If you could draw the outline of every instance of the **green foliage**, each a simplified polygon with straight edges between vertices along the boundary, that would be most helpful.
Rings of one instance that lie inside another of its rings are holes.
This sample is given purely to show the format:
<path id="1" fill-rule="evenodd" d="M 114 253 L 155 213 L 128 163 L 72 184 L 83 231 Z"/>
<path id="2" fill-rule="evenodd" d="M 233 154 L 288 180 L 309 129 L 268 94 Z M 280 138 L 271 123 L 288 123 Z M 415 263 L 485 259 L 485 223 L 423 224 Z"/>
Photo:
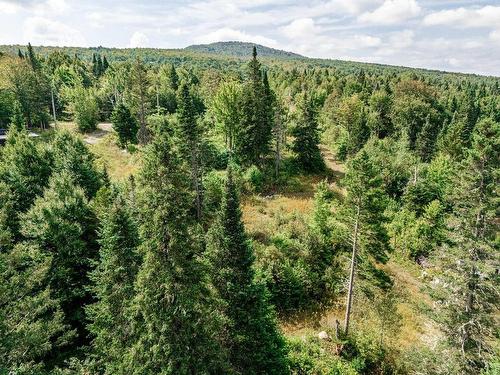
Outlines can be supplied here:
<path id="1" fill-rule="evenodd" d="M 241 160 L 248 164 L 254 164 L 258 165 L 262 163 L 262 159 L 268 154 L 271 139 L 274 115 L 273 113 L 271 91 L 264 83 L 260 62 L 257 59 L 257 54 L 254 47 L 252 60 L 248 64 L 248 75 L 243 88 L 241 108 L 241 127 L 235 142 L 236 153 Z"/>
<path id="2" fill-rule="evenodd" d="M 219 344 L 220 317 L 213 308 L 214 298 L 207 284 L 206 270 L 199 258 L 202 248 L 202 239 L 199 229 L 189 212 L 192 200 L 189 175 L 167 135 L 160 135 L 148 147 L 140 177 L 141 237 L 143 241 L 139 249 L 144 258 L 137 275 L 135 286 L 136 293 L 129 318 L 133 323 L 132 344 L 124 357 L 124 367 L 127 374 L 156 374 L 160 371 L 166 374 L 225 373 L 225 354 Z"/>
<path id="3" fill-rule="evenodd" d="M 84 133 L 94 131 L 97 127 L 99 116 L 99 110 L 97 100 L 95 94 L 92 89 L 87 89 L 81 86 L 73 89 L 71 93 L 71 113 L 72 111 L 76 123 L 80 132 Z"/>
<path id="4" fill-rule="evenodd" d="M 129 143 L 134 144 L 137 142 L 137 135 L 138 127 L 137 123 L 135 119 L 132 115 L 128 107 L 121 103 L 116 105 L 111 116 L 111 120 L 113 124 L 113 128 L 118 135 L 118 145 L 123 148 Z"/>
<path id="5" fill-rule="evenodd" d="M 64 316 L 57 299 L 51 296 L 51 291 L 45 281 L 50 275 L 52 259 L 51 255 L 45 253 L 36 245 L 25 243 L 19 243 L 7 252 L 0 252 L 0 302 L 0 373 L 10 373 L 29 374 L 42 373 L 44 368 L 50 361 L 50 357 L 55 355 L 58 350 L 72 340 L 74 332 L 68 329 L 64 322 Z"/>
<path id="6" fill-rule="evenodd" d="M 446 272 L 442 274 L 446 287 L 436 282 L 435 289 L 436 298 L 440 303 L 440 313 L 438 317 L 452 347 L 459 353 L 461 370 L 465 373 L 473 373 L 485 368 L 494 355 L 491 343 L 495 336 L 494 325 L 494 317 L 498 300 L 496 289 L 498 278 L 496 267 L 497 258 L 496 253 L 498 225 L 496 218 L 498 207 L 498 198 L 495 190 L 498 185 L 498 169 L 500 157 L 500 126 L 491 119 L 479 121 L 473 134 L 472 146 L 455 177 L 455 187 L 453 198 L 453 215 L 449 220 L 451 244 L 439 254 L 439 264 Z"/>
<path id="7" fill-rule="evenodd" d="M 78 337 L 65 349 L 70 351 L 76 347 L 87 342 L 87 332 L 85 328 L 85 321 L 84 306 L 90 302 L 91 298 L 87 289 L 89 284 L 88 272 L 92 267 L 92 261 L 96 259 L 97 252 L 96 235 L 96 220 L 83 191 L 74 181 L 68 170 L 50 177 L 48 186 L 41 197 L 37 198 L 30 210 L 21 216 L 21 231 L 24 237 L 34 246 L 39 246 L 42 251 L 52 259 L 46 280 L 50 289 L 50 297 L 60 302 L 61 307 L 64 314 L 64 322 L 68 325 L 69 329 L 77 331 Z M 60 350 L 57 356 L 64 357 L 65 350 Z"/>
<path id="8" fill-rule="evenodd" d="M 0 181 L 4 183 L 9 193 L 0 196 L 1 201 L 0 208 L 8 217 L 9 223 L 7 227 L 14 239 L 19 239 L 17 220 L 18 215 L 27 211 L 37 196 L 41 195 L 44 188 L 51 173 L 51 158 L 46 149 L 35 143 L 33 139 L 29 137 L 26 131 L 19 132 L 13 129 L 9 132 L 6 145 L 0 151 Z M 9 206 L 11 207 L 10 212 L 6 211 Z"/>
<path id="9" fill-rule="evenodd" d="M 253 250 L 246 236 L 241 218 L 241 213 L 238 194 L 232 176 L 232 172 L 229 168 L 226 185 L 225 194 L 219 217 L 209 232 L 207 250 L 211 266 L 211 272 L 213 284 L 221 300 L 222 312 L 227 319 L 225 323 L 223 342 L 229 353 L 229 361 L 237 373 L 260 374 L 284 374 L 288 373 L 284 355 L 284 343 L 276 323 L 273 310 L 267 299 L 267 294 L 263 285 L 255 281 L 253 266 L 254 259 Z"/>
<path id="10" fill-rule="evenodd" d="M 130 343 L 131 322 L 128 318 L 128 310 L 134 295 L 134 284 L 140 259 L 137 249 L 139 243 L 137 227 L 123 198 L 119 195 L 101 212 L 99 232 L 100 255 L 97 267 L 92 271 L 90 278 L 93 283 L 91 289 L 97 302 L 88 306 L 86 310 L 88 318 L 91 322 L 88 328 L 93 337 L 92 346 L 98 362 L 105 369 L 105 373 L 115 374 L 120 372 L 122 356 Z"/>
<path id="11" fill-rule="evenodd" d="M 95 157 L 87 148 L 81 139 L 70 133 L 65 131 L 59 131 L 53 139 L 51 152 L 53 160 L 53 164 L 52 169 L 53 173 L 60 173 L 67 172 L 71 177 L 75 183 L 83 189 L 87 198 L 89 199 L 93 198 L 103 183 L 104 178 L 103 174 L 97 171 L 94 161 Z"/>
<path id="12" fill-rule="evenodd" d="M 319 142 L 319 137 L 316 110 L 314 106 L 313 98 L 309 98 L 305 92 L 298 105 L 298 116 L 297 123 L 293 131 L 294 141 L 292 149 L 297 155 L 298 162 L 303 170 L 310 173 L 320 171 L 324 169 L 324 162 L 318 146 Z"/>
<path id="13" fill-rule="evenodd" d="M 304 375 L 355 375 L 360 374 L 355 367 L 339 357 L 332 355 L 330 351 L 335 349 L 336 343 L 322 343 L 316 338 L 309 338 L 305 339 L 297 338 L 292 338 L 287 341 L 289 353 L 288 358 L 290 365 L 291 374 Z"/>

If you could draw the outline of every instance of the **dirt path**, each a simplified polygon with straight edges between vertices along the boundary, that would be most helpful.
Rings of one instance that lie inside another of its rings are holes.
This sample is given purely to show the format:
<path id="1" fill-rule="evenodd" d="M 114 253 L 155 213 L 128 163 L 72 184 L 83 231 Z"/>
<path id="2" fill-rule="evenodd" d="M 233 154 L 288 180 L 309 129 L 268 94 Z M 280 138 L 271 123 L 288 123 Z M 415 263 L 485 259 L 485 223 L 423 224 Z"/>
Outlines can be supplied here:
<path id="1" fill-rule="evenodd" d="M 94 145 L 101 141 L 103 137 L 110 133 L 112 130 L 112 124 L 110 123 L 99 123 L 96 130 L 90 133 L 84 135 L 84 140 L 86 143 Z"/>

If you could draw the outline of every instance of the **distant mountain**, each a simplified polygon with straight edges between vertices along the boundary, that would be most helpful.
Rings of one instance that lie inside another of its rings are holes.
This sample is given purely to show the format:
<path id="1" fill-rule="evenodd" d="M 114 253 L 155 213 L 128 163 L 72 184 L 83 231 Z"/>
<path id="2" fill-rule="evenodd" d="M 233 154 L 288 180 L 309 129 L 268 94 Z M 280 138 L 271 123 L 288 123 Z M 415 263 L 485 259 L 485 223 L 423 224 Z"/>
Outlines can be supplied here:
<path id="1" fill-rule="evenodd" d="M 258 55 L 261 57 L 266 57 L 282 59 L 288 59 L 305 58 L 305 57 L 295 53 L 276 49 L 253 43 L 236 41 L 230 41 L 226 42 L 218 42 L 207 44 L 192 45 L 185 48 L 185 50 L 202 53 L 240 57 L 251 57 L 253 46 L 256 46 Z"/>

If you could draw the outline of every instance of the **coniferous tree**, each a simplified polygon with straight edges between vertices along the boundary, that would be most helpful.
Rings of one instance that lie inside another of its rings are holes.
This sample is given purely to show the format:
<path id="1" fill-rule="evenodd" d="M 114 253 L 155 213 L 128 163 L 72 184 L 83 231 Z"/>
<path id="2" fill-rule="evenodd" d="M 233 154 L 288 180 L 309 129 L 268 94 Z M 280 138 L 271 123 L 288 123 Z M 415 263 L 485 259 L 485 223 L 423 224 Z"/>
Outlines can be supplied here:
<path id="1" fill-rule="evenodd" d="M 135 119 L 132 115 L 128 107 L 124 103 L 120 103 L 115 106 L 112 114 L 111 119 L 114 129 L 118 135 L 118 142 L 119 146 L 123 148 L 129 143 L 134 144 L 137 142 L 137 135 L 138 127 L 137 123 Z"/>
<path id="2" fill-rule="evenodd" d="M 25 57 L 23 53 L 19 48 L 18 51 L 18 56 L 20 59 L 24 59 Z"/>
<path id="3" fill-rule="evenodd" d="M 387 261 L 388 242 L 387 233 L 383 225 L 385 220 L 383 213 L 385 206 L 386 198 L 382 188 L 382 182 L 366 152 L 362 150 L 348 163 L 347 173 L 343 182 L 347 191 L 346 197 L 337 211 L 337 221 L 344 230 L 352 248 L 349 283 L 346 306 L 344 329 L 347 335 L 349 327 L 353 300 L 355 275 L 359 273 L 364 278 L 372 277 L 375 284 L 382 287 L 390 282 L 386 275 L 377 270 L 373 265 L 372 260 L 383 263 Z"/>
<path id="4" fill-rule="evenodd" d="M 93 338 L 92 345 L 98 362 L 106 374 L 119 374 L 123 365 L 122 360 L 123 354 L 130 344 L 131 338 L 131 322 L 127 311 L 134 296 L 134 284 L 140 259 L 137 249 L 138 243 L 138 230 L 124 199 L 119 194 L 100 215 L 99 242 L 101 246 L 99 253 L 100 257 L 97 267 L 91 273 L 90 278 L 93 283 L 91 290 L 97 302 L 89 306 L 86 310 L 90 323 L 88 328 Z"/>
<path id="5" fill-rule="evenodd" d="M 182 153 L 190 165 L 192 185 L 196 193 L 196 215 L 199 221 L 202 215 L 202 190 L 200 157 L 199 153 L 200 147 L 200 137 L 194 100 L 192 95 L 189 90 L 189 86 L 184 82 L 179 88 L 177 113 L 179 122 L 179 129 Z"/>
<path id="6" fill-rule="evenodd" d="M 65 131 L 59 131 L 56 135 L 52 143 L 51 151 L 53 160 L 52 169 L 53 173 L 60 173 L 66 170 L 75 183 L 83 189 L 88 199 L 92 199 L 103 184 L 103 176 L 96 168 L 94 161 L 95 157 L 88 149 L 85 145 L 82 140 L 69 132 Z"/>
<path id="7" fill-rule="evenodd" d="M 252 247 L 246 235 L 241 217 L 241 212 L 238 195 L 230 168 L 228 173 L 224 198 L 219 216 L 209 232 L 208 239 L 208 252 L 211 263 L 212 281 L 222 301 L 222 311 L 227 320 L 225 325 L 223 342 L 229 353 L 229 361 L 237 373 L 252 374 L 287 374 L 283 340 L 279 332 L 272 307 L 267 300 L 267 293 L 263 285 L 255 281 L 253 268 L 254 256 Z"/>
<path id="8" fill-rule="evenodd" d="M 13 249 L 0 253 L 0 373 L 41 374 L 47 369 L 50 358 L 73 338 L 74 332 L 68 329 L 64 322 L 64 316 L 57 299 L 51 296 L 51 291 L 45 280 L 50 276 L 52 257 L 41 250 L 38 246 L 25 243 L 18 243 Z"/>
<path id="9" fill-rule="evenodd" d="M 498 231 L 498 224 L 496 217 L 498 210 L 498 168 L 500 160 L 500 125 L 488 118 L 479 122 L 473 135 L 472 147 L 456 175 L 455 184 L 456 189 L 453 197 L 454 209 L 453 215 L 449 222 L 451 245 L 446 247 L 439 255 L 440 265 L 447 271 L 442 274 L 446 286 L 437 288 L 437 297 L 440 303 L 442 313 L 440 317 L 449 341 L 462 357 L 461 365 L 463 373 L 479 373 L 495 355 L 491 345 L 495 335 L 495 312 L 498 305 L 498 292 L 496 288 L 498 284 L 498 259 L 495 247 L 495 237 Z"/>
<path id="10" fill-rule="evenodd" d="M 64 323 L 72 330 L 76 330 L 77 336 L 73 342 L 56 355 L 62 359 L 78 347 L 88 342 L 88 333 L 85 327 L 85 319 L 84 306 L 92 301 L 88 289 L 89 283 L 88 274 L 97 255 L 96 232 L 96 220 L 82 188 L 75 184 L 73 177 L 67 171 L 51 176 L 49 184 L 42 197 L 37 198 L 29 211 L 22 215 L 21 221 L 22 233 L 29 243 L 40 247 L 44 253 L 51 257 L 51 261 L 46 281 L 50 290 L 50 297 L 59 301 L 64 315 Z"/>
<path id="11" fill-rule="evenodd" d="M 36 144 L 28 135 L 26 131 L 19 132 L 14 129 L 9 131 L 6 145 L 2 149 L 0 163 L 0 182 L 4 183 L 9 192 L 8 194 L 0 195 L 0 210 L 6 209 L 11 206 L 8 223 L 8 229 L 11 234 L 13 239 L 17 241 L 21 238 L 18 226 L 18 216 L 29 209 L 36 197 L 42 194 L 51 173 L 51 160 L 50 156 L 44 148 Z"/>
<path id="12" fill-rule="evenodd" d="M 208 286 L 206 269 L 200 259 L 202 248 L 202 236 L 190 213 L 192 198 L 189 175 L 167 134 L 161 133 L 156 137 L 147 150 L 140 178 L 140 202 L 142 222 L 140 230 L 143 241 L 139 249 L 144 258 L 137 277 L 131 318 L 135 324 L 133 334 L 134 343 L 126 354 L 126 374 L 152 375 L 157 374 L 210 374 L 227 373 L 224 355 L 218 340 L 220 333 L 220 319 L 213 306 L 213 294 Z"/>
<path id="13" fill-rule="evenodd" d="M 241 128 L 236 141 L 236 148 L 238 156 L 245 162 L 249 164 L 261 164 L 263 159 L 269 152 L 269 148 L 272 132 L 272 122 L 273 116 L 270 112 L 270 97 L 266 93 L 266 87 L 264 86 L 260 63 L 257 59 L 257 54 L 256 49 L 254 46 L 252 59 L 248 65 L 248 77 L 243 89 Z"/>
<path id="14" fill-rule="evenodd" d="M 426 121 L 417 137 L 416 142 L 415 148 L 417 153 L 424 162 L 429 162 L 432 158 L 435 145 L 437 138 L 437 127 L 431 123 L 429 114 L 425 120 Z"/>
<path id="15" fill-rule="evenodd" d="M 298 162 L 305 172 L 316 172 L 324 169 L 324 162 L 318 146 L 319 142 L 318 126 L 316 110 L 312 99 L 308 97 L 307 93 L 304 93 L 303 96 L 298 105 L 299 114 L 298 115 L 297 123 L 293 131 L 293 134 L 295 138 L 292 149 L 297 155 Z"/>
<path id="16" fill-rule="evenodd" d="M 103 73 L 103 63 L 100 53 L 97 57 L 96 67 L 97 77 L 100 77 Z"/>
<path id="17" fill-rule="evenodd" d="M 174 65 L 172 63 L 169 71 L 168 74 L 168 75 L 170 87 L 173 91 L 177 91 L 179 87 L 179 77 L 176 70 Z"/>
<path id="18" fill-rule="evenodd" d="M 105 73 L 109 67 L 109 64 L 107 60 L 106 56 L 103 56 L 102 63 L 103 73 Z"/>
<path id="19" fill-rule="evenodd" d="M 38 71 L 41 67 L 40 62 L 33 49 L 33 48 L 30 43 L 28 43 L 27 52 L 28 60 L 31 66 L 34 71 Z"/>

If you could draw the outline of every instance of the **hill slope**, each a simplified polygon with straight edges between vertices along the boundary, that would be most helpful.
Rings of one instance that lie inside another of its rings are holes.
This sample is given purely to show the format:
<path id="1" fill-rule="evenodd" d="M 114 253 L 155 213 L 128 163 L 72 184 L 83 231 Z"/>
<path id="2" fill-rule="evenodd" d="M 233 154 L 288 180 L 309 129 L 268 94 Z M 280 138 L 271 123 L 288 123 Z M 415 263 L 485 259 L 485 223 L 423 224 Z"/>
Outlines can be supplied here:
<path id="1" fill-rule="evenodd" d="M 259 56 L 279 58 L 281 59 L 285 58 L 305 58 L 305 57 L 295 53 L 276 49 L 253 43 L 236 41 L 230 41 L 226 42 L 218 42 L 207 44 L 192 45 L 185 48 L 185 50 L 209 54 L 213 54 L 230 56 L 241 57 L 250 57 L 251 55 L 253 46 L 256 46 Z"/>

